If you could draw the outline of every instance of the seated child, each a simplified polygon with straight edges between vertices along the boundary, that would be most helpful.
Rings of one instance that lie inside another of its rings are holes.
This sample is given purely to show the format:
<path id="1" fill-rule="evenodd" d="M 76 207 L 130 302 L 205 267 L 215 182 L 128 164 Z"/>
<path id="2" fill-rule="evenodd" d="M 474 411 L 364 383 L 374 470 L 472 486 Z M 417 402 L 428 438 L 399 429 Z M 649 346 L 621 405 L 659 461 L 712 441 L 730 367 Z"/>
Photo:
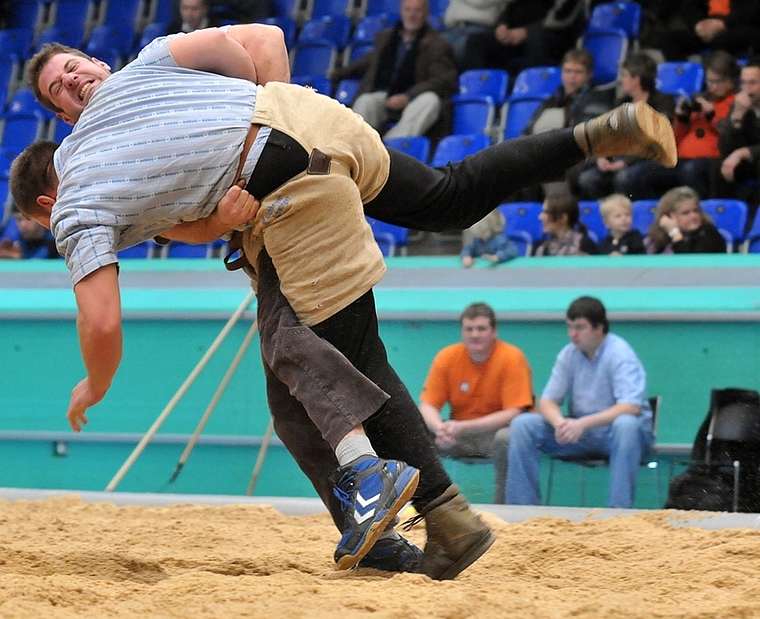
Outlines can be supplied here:
<path id="1" fill-rule="evenodd" d="M 465 231 L 472 236 L 472 241 L 467 244 L 460 253 L 461 260 L 464 267 L 471 267 L 475 258 L 480 257 L 494 264 L 505 262 L 517 257 L 519 253 L 518 249 L 514 242 L 503 234 L 505 223 L 504 215 L 499 210 L 494 210 L 481 220 Z"/>
<path id="2" fill-rule="evenodd" d="M 35 221 L 26 218 L 14 207 L 13 215 L 8 221 L 4 229 L 0 231 L 0 258 L 20 259 L 25 258 L 55 258 L 59 257 L 52 234 L 46 229 Z"/>
<path id="3" fill-rule="evenodd" d="M 605 226 L 610 230 L 609 235 L 598 243 L 597 248 L 599 254 L 605 254 L 617 256 L 631 254 L 646 254 L 643 236 L 638 229 L 632 229 L 632 207 L 631 200 L 623 194 L 613 194 L 600 201 L 600 209 Z"/>

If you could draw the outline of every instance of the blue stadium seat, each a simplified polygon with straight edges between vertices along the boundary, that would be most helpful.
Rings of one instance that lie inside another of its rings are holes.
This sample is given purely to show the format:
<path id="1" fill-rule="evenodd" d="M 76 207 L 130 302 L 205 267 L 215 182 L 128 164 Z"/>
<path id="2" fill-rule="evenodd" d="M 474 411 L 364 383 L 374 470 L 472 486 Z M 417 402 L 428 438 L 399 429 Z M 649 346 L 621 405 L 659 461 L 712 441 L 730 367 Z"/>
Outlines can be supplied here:
<path id="1" fill-rule="evenodd" d="M 319 93 L 328 96 L 332 96 L 332 82 L 326 76 L 312 75 L 296 75 L 291 77 L 291 83 L 298 84 L 311 87 Z"/>
<path id="2" fill-rule="evenodd" d="M 367 0 L 366 4 L 365 15 L 392 14 L 399 14 L 400 0 Z"/>
<path id="3" fill-rule="evenodd" d="M 85 51 L 90 55 L 99 58 L 114 49 L 122 59 L 128 58 L 133 51 L 136 38 L 134 27 L 129 24 L 116 25 L 108 24 L 94 28 L 91 33 L 85 46 Z M 114 71 L 119 67 L 111 67 Z"/>
<path id="4" fill-rule="evenodd" d="M 9 116 L 7 115 L 0 117 L 2 124 L 2 138 L 0 141 L 0 146 L 19 153 L 35 140 L 43 137 L 45 129 L 45 122 L 41 120 L 39 116 L 32 114 L 17 114 Z"/>
<path id="5" fill-rule="evenodd" d="M 594 7 L 589 18 L 587 30 L 623 29 L 631 42 L 639 40 L 642 16 L 642 10 L 639 3 L 631 1 L 623 1 L 621 2 L 608 2 L 600 4 Z"/>
<path id="6" fill-rule="evenodd" d="M 386 146 L 403 152 L 426 164 L 430 155 L 431 144 L 429 139 L 424 136 L 415 136 L 413 137 L 400 137 L 383 139 Z"/>
<path id="7" fill-rule="evenodd" d="M 711 216 L 716 226 L 719 230 L 724 231 L 730 236 L 731 244 L 740 243 L 744 240 L 748 214 L 748 205 L 744 201 L 733 199 L 706 199 L 701 201 L 701 206 L 706 213 Z"/>
<path id="8" fill-rule="evenodd" d="M 15 0 L 9 4 L 8 19 L 7 27 L 13 29 L 19 28 L 31 30 L 35 34 L 41 32 L 46 25 L 48 15 L 48 11 L 52 0 Z"/>
<path id="9" fill-rule="evenodd" d="M 388 20 L 388 16 L 384 14 L 368 15 L 359 20 L 353 33 L 351 40 L 352 43 L 359 42 L 373 42 L 375 36 L 378 32 L 391 26 Z"/>
<path id="10" fill-rule="evenodd" d="M 302 4 L 301 0 L 272 0 L 273 14 L 277 17 L 283 17 L 287 16 L 292 18 L 299 24 L 303 23 L 306 20 L 302 10 Z"/>
<path id="11" fill-rule="evenodd" d="M 517 137 L 521 134 L 544 99 L 543 97 L 537 97 L 529 98 L 525 97 L 509 101 L 505 107 L 506 120 L 505 123 L 504 135 L 505 139 L 509 139 Z"/>
<path id="12" fill-rule="evenodd" d="M 55 114 L 51 111 L 45 108 L 37 101 L 30 86 L 17 89 L 8 102 L 5 112 L 6 115 L 36 115 L 41 121 L 46 122 L 54 118 Z"/>
<path id="13" fill-rule="evenodd" d="M 354 98 L 361 81 L 358 79 L 345 79 L 340 81 L 335 91 L 334 96 L 339 102 L 347 106 L 350 106 Z"/>
<path id="14" fill-rule="evenodd" d="M 663 62 L 658 65 L 657 70 L 656 86 L 659 91 L 673 95 L 679 95 L 688 97 L 695 93 L 703 92 L 704 83 L 704 68 L 700 63 L 694 62 Z"/>
<path id="15" fill-rule="evenodd" d="M 459 77 L 459 87 L 458 94 L 454 97 L 490 97 L 494 106 L 501 106 L 506 100 L 509 83 L 509 75 L 505 70 L 495 69 L 475 69 L 463 72 Z"/>
<path id="16" fill-rule="evenodd" d="M 391 257 L 399 253 L 405 255 L 408 242 L 409 230 L 406 228 L 386 223 L 367 216 L 366 218 L 372 229 L 375 239 L 378 243 L 384 256 Z"/>
<path id="17" fill-rule="evenodd" d="M 130 26 L 136 31 L 141 28 L 146 5 L 151 0 L 107 0 L 105 7 L 105 13 L 102 18 L 101 23 L 104 25 L 125 26 Z"/>
<path id="18" fill-rule="evenodd" d="M 595 200 L 583 200 L 579 201 L 580 221 L 587 227 L 588 231 L 596 237 L 597 242 L 605 238 L 609 232 L 603 221 L 602 215 L 601 215 L 599 202 Z"/>
<path id="19" fill-rule="evenodd" d="M 306 42 L 297 42 L 292 49 L 291 75 L 319 75 L 326 76 L 332 70 L 335 65 L 337 54 L 337 48 L 331 41 L 310 41 Z"/>
<path id="20" fill-rule="evenodd" d="M 212 257 L 213 248 L 212 244 L 191 244 L 178 241 L 171 241 L 166 247 L 165 257 L 170 258 L 200 258 L 204 259 Z"/>
<path id="21" fill-rule="evenodd" d="M 351 6 L 353 3 L 349 0 L 312 0 L 310 19 L 326 16 L 342 16 L 349 17 L 352 10 Z"/>
<path id="22" fill-rule="evenodd" d="M 119 259 L 145 259 L 158 257 L 163 249 L 152 240 L 148 240 L 126 249 L 119 251 L 117 255 Z"/>
<path id="23" fill-rule="evenodd" d="M 49 25 L 65 28 L 78 27 L 84 30 L 86 36 L 94 24 L 97 13 L 97 0 L 57 0 L 53 5 L 54 15 Z"/>
<path id="24" fill-rule="evenodd" d="M 8 180 L 10 173 L 10 168 L 13 161 L 18 155 L 20 151 L 17 151 L 7 147 L 0 147 L 0 178 Z M 3 211 L 0 207 L 0 220 L 2 220 Z"/>
<path id="25" fill-rule="evenodd" d="M 0 54 L 11 54 L 22 60 L 27 60 L 30 56 L 34 37 L 34 33 L 31 29 L 19 28 L 0 29 Z"/>
<path id="26" fill-rule="evenodd" d="M 529 234 L 534 244 L 544 238 L 543 226 L 539 218 L 543 206 L 541 202 L 509 202 L 501 204 L 498 208 L 504 216 L 506 221 L 505 226 L 505 232 L 512 233 L 523 231 Z"/>
<path id="27" fill-rule="evenodd" d="M 260 20 L 260 23 L 272 25 L 279 27 L 283 32 L 286 46 L 289 50 L 293 46 L 296 40 L 297 28 L 297 24 L 294 18 L 288 15 L 289 16 L 274 16 Z"/>
<path id="28" fill-rule="evenodd" d="M 459 95 L 452 99 L 453 117 L 453 124 L 452 133 L 457 134 L 481 133 L 489 136 L 493 126 L 495 114 L 495 107 L 493 102 L 490 97 L 468 97 Z"/>
<path id="29" fill-rule="evenodd" d="M 760 253 L 760 210 L 758 210 L 755 215 L 752 227 L 747 233 L 743 242 L 742 249 L 743 253 Z"/>
<path id="30" fill-rule="evenodd" d="M 168 24 L 174 20 L 175 16 L 172 9 L 172 0 L 154 0 L 151 18 L 153 22 L 164 22 Z"/>
<path id="31" fill-rule="evenodd" d="M 43 30 L 38 38 L 34 49 L 38 51 L 44 44 L 57 42 L 79 49 L 83 46 L 84 30 L 82 27 L 71 25 L 66 27 L 62 27 L 54 26 Z"/>
<path id="32" fill-rule="evenodd" d="M 18 57 L 12 54 L 0 54 L 0 94 L 0 109 L 4 109 L 8 93 L 12 91 L 20 77 L 20 73 L 21 65 Z"/>
<path id="33" fill-rule="evenodd" d="M 144 27 L 136 44 L 133 49 L 132 54 L 134 57 L 141 50 L 156 38 L 167 35 L 169 26 L 169 22 L 153 22 Z"/>
<path id="34" fill-rule="evenodd" d="M 448 6 L 450 0 L 430 0 L 430 15 L 433 16 L 443 17 Z"/>
<path id="35" fill-rule="evenodd" d="M 640 231 L 645 236 L 653 222 L 658 200 L 654 199 L 647 199 L 645 200 L 637 200 L 632 203 L 632 227 Z"/>
<path id="36" fill-rule="evenodd" d="M 49 132 L 49 140 L 59 143 L 63 141 L 73 130 L 73 126 L 60 119 L 55 118 L 50 123 Z"/>
<path id="37" fill-rule="evenodd" d="M 520 256 L 526 257 L 532 255 L 533 243 L 531 235 L 527 232 L 522 230 L 512 231 L 505 231 L 502 233 L 513 242 L 517 246 Z"/>
<path id="38" fill-rule="evenodd" d="M 345 15 L 324 15 L 317 17 L 313 17 L 304 24 L 296 41 L 300 42 L 326 40 L 331 41 L 336 45 L 339 50 L 345 48 L 349 41 L 349 37 L 351 32 L 351 20 Z"/>
<path id="39" fill-rule="evenodd" d="M 586 30 L 581 37 L 581 45 L 594 57 L 594 82 L 599 86 L 611 85 L 617 81 L 620 68 L 627 54 L 629 45 L 628 38 L 624 30 L 618 29 Z"/>
<path id="40" fill-rule="evenodd" d="M 440 140 L 436 148 L 430 165 L 434 167 L 445 166 L 450 162 L 455 163 L 460 161 L 465 157 L 475 153 L 491 145 L 490 137 L 480 134 L 455 135 L 447 136 Z"/>
<path id="41" fill-rule="evenodd" d="M 344 51 L 343 58 L 343 63 L 346 67 L 351 64 L 368 53 L 373 50 L 374 47 L 372 41 L 351 41 Z"/>
<path id="42" fill-rule="evenodd" d="M 519 73 L 515 79 L 514 85 L 510 97 L 511 100 L 522 98 L 533 98 L 538 97 L 545 98 L 551 95 L 561 84 L 561 68 L 553 66 L 548 66 L 544 67 L 534 67 L 525 69 Z"/>

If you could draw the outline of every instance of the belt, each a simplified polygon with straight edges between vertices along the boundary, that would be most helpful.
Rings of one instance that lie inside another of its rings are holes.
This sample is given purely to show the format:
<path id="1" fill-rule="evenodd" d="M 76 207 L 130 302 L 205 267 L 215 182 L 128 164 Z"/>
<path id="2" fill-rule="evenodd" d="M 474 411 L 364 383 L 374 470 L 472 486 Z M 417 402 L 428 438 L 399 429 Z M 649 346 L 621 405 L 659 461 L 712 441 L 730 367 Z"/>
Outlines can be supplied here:
<path id="1" fill-rule="evenodd" d="M 293 178 L 303 173 L 319 175 L 329 174 L 330 170 L 331 157 L 315 149 L 309 154 L 295 139 L 276 129 L 272 129 L 245 189 L 258 200 L 262 201 L 267 196 Z M 226 269 L 232 271 L 251 266 L 242 251 L 243 232 L 234 231 L 228 243 L 230 252 L 224 259 Z"/>

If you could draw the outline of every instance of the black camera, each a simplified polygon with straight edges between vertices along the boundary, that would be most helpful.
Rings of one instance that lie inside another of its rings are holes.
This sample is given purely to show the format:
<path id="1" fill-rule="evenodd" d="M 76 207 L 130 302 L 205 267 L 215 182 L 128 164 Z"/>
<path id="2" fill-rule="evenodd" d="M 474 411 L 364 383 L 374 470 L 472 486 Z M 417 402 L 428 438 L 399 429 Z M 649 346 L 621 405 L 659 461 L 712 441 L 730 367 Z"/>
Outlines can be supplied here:
<path id="1" fill-rule="evenodd" d="M 681 107 L 685 113 L 700 112 L 702 111 L 702 106 L 700 102 L 693 96 L 690 98 L 684 99 L 681 103 Z"/>

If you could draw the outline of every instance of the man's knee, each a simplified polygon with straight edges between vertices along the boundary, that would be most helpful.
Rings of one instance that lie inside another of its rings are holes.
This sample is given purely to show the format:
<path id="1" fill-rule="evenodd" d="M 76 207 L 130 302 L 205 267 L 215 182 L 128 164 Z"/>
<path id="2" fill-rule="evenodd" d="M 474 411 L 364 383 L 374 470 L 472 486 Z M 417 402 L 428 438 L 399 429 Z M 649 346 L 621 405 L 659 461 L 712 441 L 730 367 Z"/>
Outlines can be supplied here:
<path id="1" fill-rule="evenodd" d="M 509 427 L 509 440 L 513 443 L 534 439 L 543 432 L 545 421 L 541 415 L 537 413 L 522 413 L 512 420 Z"/>
<path id="2" fill-rule="evenodd" d="M 640 445 L 642 441 L 639 416 L 628 414 L 618 416 L 614 419 L 611 425 L 611 442 L 613 446 Z"/>

